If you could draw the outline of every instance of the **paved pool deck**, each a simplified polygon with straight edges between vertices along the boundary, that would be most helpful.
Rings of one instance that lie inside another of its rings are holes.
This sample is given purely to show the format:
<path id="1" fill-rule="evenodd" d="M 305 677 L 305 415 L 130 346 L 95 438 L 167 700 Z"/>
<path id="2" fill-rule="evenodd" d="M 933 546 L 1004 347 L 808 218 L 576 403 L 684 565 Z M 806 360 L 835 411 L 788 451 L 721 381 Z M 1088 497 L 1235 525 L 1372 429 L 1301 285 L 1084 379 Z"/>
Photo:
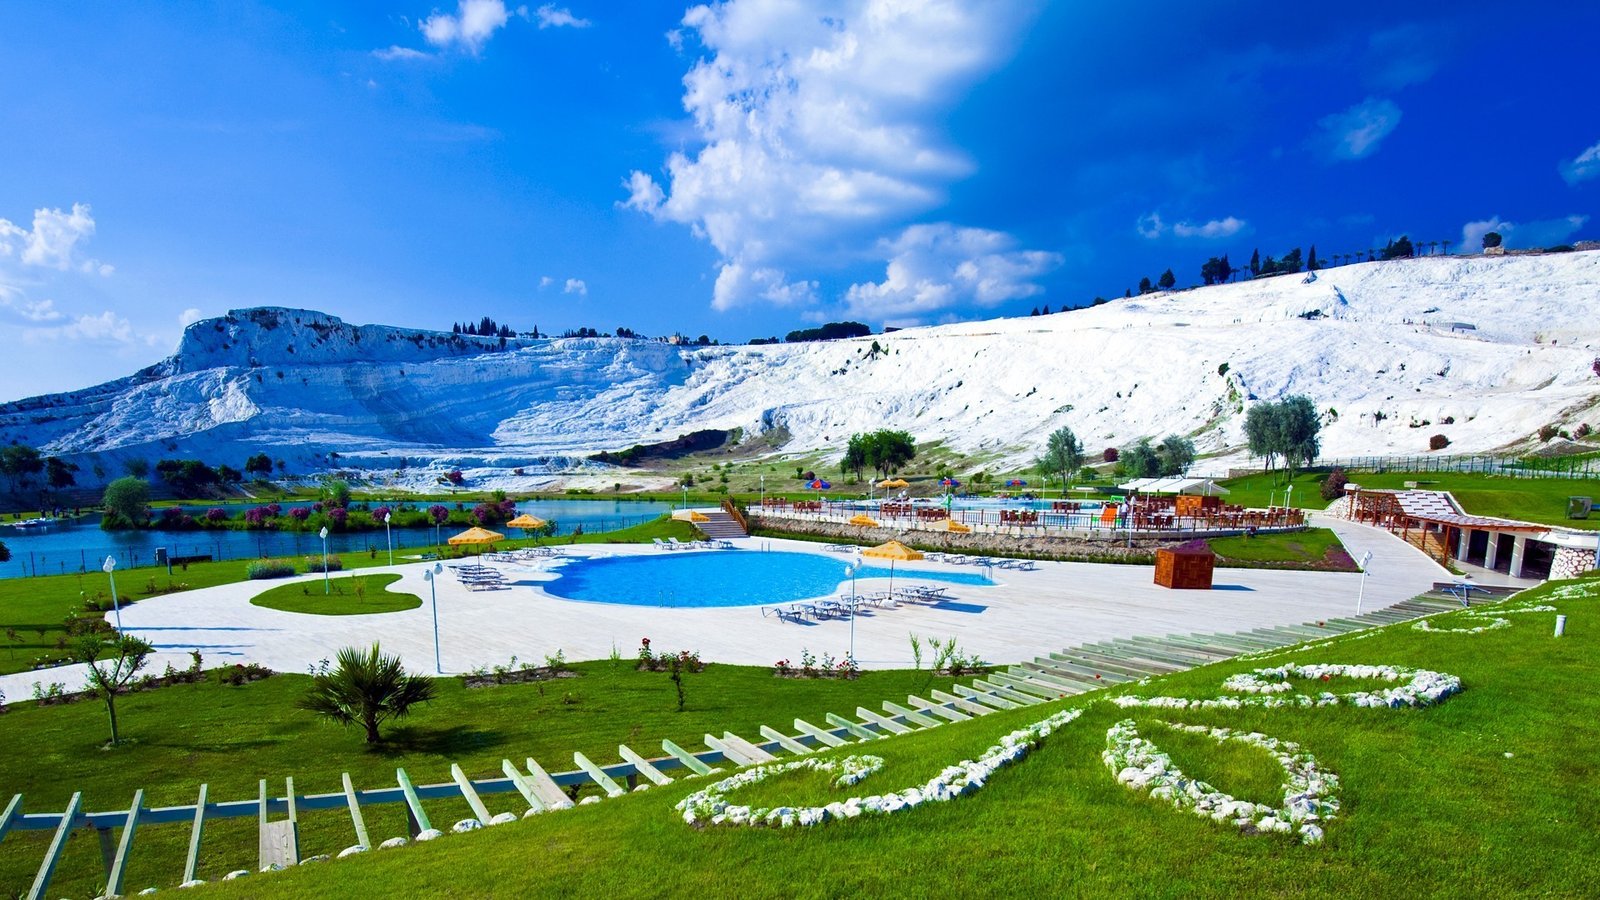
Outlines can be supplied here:
<path id="1" fill-rule="evenodd" d="M 1082 642 L 1140 635 L 1241 630 L 1352 615 L 1362 581 L 1359 574 L 1218 568 L 1211 591 L 1170 590 L 1154 585 L 1151 566 L 1043 562 L 1036 571 L 993 570 L 993 586 L 951 585 L 951 601 L 933 606 L 919 604 L 861 614 L 854 622 L 854 649 L 863 669 L 910 667 L 909 635 L 956 639 L 962 649 L 993 663 L 1014 663 Z M 798 662 L 803 650 L 842 658 L 852 646 L 849 619 L 798 622 L 763 616 L 757 607 L 683 609 L 577 602 L 548 595 L 539 585 L 558 576 L 541 564 L 523 568 L 504 565 L 510 589 L 469 592 L 448 570 L 436 580 L 442 671 L 451 674 L 507 662 L 512 657 L 537 663 L 560 649 L 569 661 L 634 655 L 645 636 L 656 651 L 694 649 L 707 661 L 765 666 L 784 658 Z M 397 572 L 402 579 L 391 587 L 423 598 L 418 609 L 376 615 L 323 616 L 289 613 L 250 605 L 252 596 L 288 581 L 238 583 L 148 599 L 122 610 L 123 627 L 158 648 L 150 670 L 186 666 L 191 648 L 204 654 L 206 667 L 254 661 L 284 672 L 302 672 L 346 646 L 379 642 L 387 653 L 399 653 L 412 671 L 434 672 L 433 622 L 429 586 L 421 575 L 431 563 L 416 562 L 361 572 Z M 1366 611 L 1416 596 L 1450 575 L 1413 547 L 1377 528 L 1319 516 L 1313 524 L 1335 529 L 1354 559 L 1373 552 L 1363 598 Z M 35 681 L 62 682 L 74 690 L 83 682 L 81 669 L 69 668 L 0 676 L 0 691 L 13 700 L 27 699 Z M 814 543 L 749 538 L 735 542 L 738 549 L 693 553 L 758 553 L 768 549 L 822 553 Z M 640 545 L 577 545 L 562 548 L 570 556 L 667 553 Z M 915 570 L 944 567 L 972 573 L 983 569 L 914 561 L 898 565 L 896 584 L 916 583 Z M 885 589 L 887 579 L 859 579 L 859 592 Z M 316 583 L 321 575 L 292 579 Z"/>

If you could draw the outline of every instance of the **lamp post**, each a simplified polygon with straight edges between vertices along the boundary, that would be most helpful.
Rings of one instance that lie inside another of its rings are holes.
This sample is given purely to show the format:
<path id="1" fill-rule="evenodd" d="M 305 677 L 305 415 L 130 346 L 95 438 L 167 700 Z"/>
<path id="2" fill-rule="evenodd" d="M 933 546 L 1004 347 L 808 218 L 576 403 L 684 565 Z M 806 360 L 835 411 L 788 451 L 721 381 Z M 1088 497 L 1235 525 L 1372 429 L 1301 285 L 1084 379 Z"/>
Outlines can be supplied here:
<path id="1" fill-rule="evenodd" d="M 388 559 L 390 567 L 394 565 L 394 560 L 391 525 L 392 516 L 392 512 L 386 512 L 384 518 L 384 522 L 386 530 L 386 538 L 388 549 Z"/>
<path id="2" fill-rule="evenodd" d="M 765 491 L 764 480 L 764 472 L 759 476 L 760 488 L 761 504 L 764 508 Z"/>
<path id="3" fill-rule="evenodd" d="M 328 537 L 329 533 L 327 527 L 323 526 L 319 531 L 319 535 L 323 543 L 323 556 L 325 583 L 325 595 L 331 594 L 331 587 L 329 579 L 328 564 Z"/>
<path id="4" fill-rule="evenodd" d="M 121 632 L 122 628 L 120 617 L 120 606 L 117 595 L 114 576 L 114 570 L 116 566 L 116 562 L 113 556 L 108 555 L 103 564 L 102 568 L 109 578 L 117 631 Z"/>
<path id="5" fill-rule="evenodd" d="M 435 581 L 437 574 L 442 573 L 443 565 L 436 562 L 433 566 L 424 570 L 423 577 L 430 585 L 430 596 L 432 611 L 434 646 L 435 646 L 436 674 L 443 674 L 440 651 L 440 642 L 437 609 L 437 602 Z"/>
<path id="6" fill-rule="evenodd" d="M 856 580 L 857 570 L 861 564 L 859 560 L 854 564 L 848 567 L 847 571 L 851 579 L 851 599 L 849 645 L 848 657 L 853 663 L 854 659 L 854 626 L 857 605 L 856 596 Z"/>
<path id="7" fill-rule="evenodd" d="M 1358 600 L 1356 612 L 1357 617 L 1361 614 L 1362 603 L 1364 598 L 1364 588 L 1365 582 L 1368 572 L 1368 565 L 1372 556 L 1372 551 L 1367 551 L 1363 556 L 1360 563 L 1360 585 L 1358 591 Z"/>
<path id="8" fill-rule="evenodd" d="M 682 485 L 683 497 L 683 507 L 686 511 L 687 507 L 687 484 Z"/>

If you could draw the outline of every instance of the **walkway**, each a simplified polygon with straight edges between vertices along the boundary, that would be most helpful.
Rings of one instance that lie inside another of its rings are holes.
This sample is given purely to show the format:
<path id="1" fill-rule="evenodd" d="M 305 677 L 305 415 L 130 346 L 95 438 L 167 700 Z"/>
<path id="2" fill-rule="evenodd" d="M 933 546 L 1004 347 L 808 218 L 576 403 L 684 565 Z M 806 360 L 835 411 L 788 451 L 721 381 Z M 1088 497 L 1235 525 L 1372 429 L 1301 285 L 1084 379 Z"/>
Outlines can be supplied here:
<path id="1" fill-rule="evenodd" d="M 1042 562 L 1036 572 L 994 570 L 994 586 L 956 586 L 951 601 L 862 614 L 854 623 L 854 647 L 863 668 L 910 667 L 909 635 L 957 639 L 963 651 L 997 664 L 1030 660 L 1047 649 L 1079 643 L 1173 633 L 1247 631 L 1354 614 L 1360 574 L 1218 569 L 1213 591 L 1173 591 L 1154 585 L 1150 566 Z M 765 618 L 753 607 L 685 609 L 575 602 L 548 595 L 538 587 L 556 573 L 508 568 L 510 590 L 470 592 L 447 573 L 436 582 L 443 665 L 446 674 L 505 663 L 513 656 L 536 663 L 560 649 L 569 660 L 604 659 L 614 650 L 631 657 L 645 636 L 656 650 L 695 649 L 710 662 L 766 666 L 781 658 L 799 661 L 802 649 L 841 658 L 850 650 L 851 621 L 796 622 Z M 270 585 L 248 582 L 152 598 L 123 610 L 124 627 L 158 647 L 150 669 L 187 666 L 190 648 L 203 652 L 207 666 L 252 661 L 286 672 L 301 672 L 345 646 L 378 641 L 415 671 L 434 672 L 434 648 L 428 584 L 421 578 L 425 563 L 363 570 L 401 574 L 395 588 L 424 598 L 421 608 L 382 615 L 327 617 L 293 614 L 249 605 L 249 599 Z M 1418 551 L 1379 528 L 1326 519 L 1357 560 L 1369 549 L 1374 554 L 1365 586 L 1364 610 L 1378 610 L 1426 592 L 1447 574 Z M 28 699 L 33 682 L 63 681 L 71 691 L 82 684 L 82 673 L 70 668 L 0 677 L 0 689 L 12 700 Z M 741 554 L 775 550 L 820 552 L 814 543 L 746 538 L 736 542 Z M 571 555 L 660 553 L 639 545 L 581 545 L 564 548 Z M 973 568 L 911 562 L 900 567 L 896 583 L 914 582 L 916 569 L 943 567 L 972 572 Z M 885 589 L 887 581 L 863 579 L 855 587 L 862 592 Z"/>

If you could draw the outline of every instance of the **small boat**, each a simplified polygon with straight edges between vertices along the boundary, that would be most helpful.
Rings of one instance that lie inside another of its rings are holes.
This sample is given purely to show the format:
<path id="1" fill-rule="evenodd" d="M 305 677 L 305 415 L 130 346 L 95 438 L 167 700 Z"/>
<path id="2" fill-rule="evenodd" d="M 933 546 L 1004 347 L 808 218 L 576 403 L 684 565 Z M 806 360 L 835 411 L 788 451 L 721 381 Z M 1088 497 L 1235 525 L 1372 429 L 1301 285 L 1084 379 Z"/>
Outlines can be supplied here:
<path id="1" fill-rule="evenodd" d="M 53 518 L 47 518 L 41 517 L 39 518 L 29 519 L 9 524 L 13 527 L 21 529 L 36 528 L 43 528 L 58 524 L 60 520 Z"/>

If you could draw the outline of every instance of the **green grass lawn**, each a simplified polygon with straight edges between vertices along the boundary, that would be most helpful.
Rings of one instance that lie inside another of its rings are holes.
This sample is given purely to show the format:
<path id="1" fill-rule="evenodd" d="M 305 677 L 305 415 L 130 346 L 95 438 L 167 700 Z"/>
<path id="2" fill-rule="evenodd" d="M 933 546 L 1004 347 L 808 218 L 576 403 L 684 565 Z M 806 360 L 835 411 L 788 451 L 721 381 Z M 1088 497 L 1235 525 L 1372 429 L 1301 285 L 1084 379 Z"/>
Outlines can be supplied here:
<path id="1" fill-rule="evenodd" d="M 575 664 L 578 677 L 466 690 L 457 679 L 441 679 L 439 696 L 392 730 L 388 743 L 369 750 L 359 730 L 326 723 L 293 706 L 310 681 L 305 675 L 286 674 L 238 687 L 215 683 L 182 685 L 125 696 L 118 704 L 119 724 L 127 744 L 115 750 L 100 749 L 108 735 L 104 705 L 93 701 L 46 707 L 18 703 L 0 717 L 7 752 L 0 754 L 0 805 L 22 792 L 29 812 L 64 808 L 72 791 L 83 791 L 86 809 L 125 807 L 135 788 L 145 788 L 147 806 L 192 803 L 201 782 L 210 784 L 210 801 L 254 798 L 260 777 L 279 795 L 288 776 L 302 794 L 339 791 L 341 772 L 348 772 L 359 789 L 394 786 L 396 767 L 404 767 L 417 784 L 448 782 L 453 761 L 474 778 L 499 777 L 501 759 L 537 758 L 549 771 L 572 770 L 574 750 L 603 763 L 618 761 L 617 746 L 623 742 L 649 757 L 661 756 L 661 739 L 700 748 L 705 732 L 729 730 L 755 738 L 761 723 L 785 728 L 796 716 L 820 723 L 824 714 L 926 691 L 927 672 L 870 672 L 855 681 L 779 679 L 765 669 L 717 665 L 686 678 L 686 712 L 677 713 L 674 686 L 663 672 L 637 672 L 626 659 Z M 181 876 L 189 829 L 164 825 L 141 827 L 127 885 L 173 887 Z M 216 880 L 231 869 L 256 867 L 255 819 L 208 821 L 202 858 L 205 879 Z M 94 833 L 76 833 L 50 890 L 50 897 L 95 896 L 105 880 Z M 11 832 L 0 845 L 0 897 L 25 892 L 50 838 L 47 832 Z M 303 812 L 300 824 L 304 854 L 336 853 L 355 841 L 346 812 Z M 388 804 L 364 809 L 374 841 L 406 833 L 404 805 Z M 441 828 L 472 814 L 463 801 L 428 801 L 429 814 Z M 513 794 L 485 798 L 496 811 L 512 808 Z M 931 686 L 948 689 L 952 679 L 936 678 Z"/>
<path id="2" fill-rule="evenodd" d="M 1252 537 L 1243 535 L 1223 538 L 1208 539 L 1207 543 L 1219 557 L 1218 565 L 1226 565 L 1231 562 L 1246 564 L 1280 564 L 1288 566 L 1301 567 L 1340 563 L 1343 570 L 1354 570 L 1338 538 L 1332 530 L 1323 528 L 1311 528 L 1303 531 L 1260 533 Z"/>
<path id="3" fill-rule="evenodd" d="M 1518 478 L 1470 473 L 1351 472 L 1348 480 L 1369 488 L 1403 489 L 1408 481 L 1424 489 L 1450 491 L 1469 514 L 1511 518 L 1544 524 L 1591 530 L 1600 529 L 1600 512 L 1586 520 L 1571 520 L 1566 518 L 1568 496 L 1588 496 L 1600 502 L 1600 481 L 1556 478 Z M 1226 499 L 1228 503 L 1250 507 L 1266 507 L 1270 501 L 1282 506 L 1286 486 L 1279 473 L 1264 473 L 1219 482 L 1231 492 Z M 1293 481 L 1292 506 L 1322 510 L 1328 503 L 1319 494 L 1326 472 L 1299 473 Z"/>
<path id="4" fill-rule="evenodd" d="M 974 795 L 892 816 L 792 829 L 690 828 L 671 806 L 704 779 L 435 842 L 246 880 L 215 889 L 218 896 L 720 896 L 734 889 L 747 896 L 1028 896 L 1129 895 L 1167 897 L 1311 896 L 1591 896 L 1600 849 L 1600 754 L 1600 695 L 1588 689 L 1600 640 L 1600 581 L 1589 581 L 1587 597 L 1551 601 L 1573 617 L 1564 639 L 1550 637 L 1551 613 L 1512 616 L 1514 626 L 1478 635 L 1426 634 L 1406 625 L 1246 661 L 1232 661 L 1128 687 L 1133 693 L 1201 698 L 1218 696 L 1225 675 L 1281 661 L 1394 664 L 1460 675 L 1467 689 L 1437 707 L 1196 710 L 1122 709 L 1076 697 L 1086 712 Z M 1107 727 L 1126 717 L 1170 752 L 1186 773 L 1245 799 L 1273 800 L 1275 776 L 1260 752 L 1180 739 L 1162 721 L 1217 725 L 1296 742 L 1340 778 L 1341 809 L 1320 845 L 1299 845 L 1282 836 L 1250 836 L 1171 807 L 1116 783 L 1101 761 Z M 953 761 L 974 757 L 1001 735 L 1061 708 L 1049 703 L 871 744 L 887 768 L 851 790 L 834 789 L 817 776 L 795 775 L 736 792 L 731 799 L 788 802 L 843 799 L 917 784 Z M 92 840 L 73 844 L 77 867 L 93 863 Z M 513 801 L 498 796 L 490 809 L 515 809 Z M 243 867 L 254 857 L 247 849 L 234 860 Z"/>
<path id="5" fill-rule="evenodd" d="M 388 586 L 401 579 L 397 573 L 334 577 L 325 585 L 319 582 L 299 582 L 275 587 L 251 599 L 250 604 L 295 613 L 336 616 L 385 613 L 415 608 L 421 605 L 421 598 L 414 594 L 388 591 Z"/>
<path id="6" fill-rule="evenodd" d="M 110 600 L 108 579 L 100 572 L 0 580 L 0 673 L 27 671 L 41 654 L 57 652 L 57 642 L 65 637 L 64 621 L 68 615 L 83 610 L 86 599 Z M 181 590 L 189 590 L 246 580 L 246 559 L 193 563 L 168 575 L 164 567 L 149 566 L 117 571 L 117 582 L 121 601 L 126 603 Z M 664 517 L 622 530 L 545 540 L 546 544 L 649 542 L 653 538 L 691 540 L 699 534 L 691 525 Z M 354 553 L 341 556 L 345 570 L 387 566 L 387 557 Z M 534 545 L 534 540 L 512 539 L 499 545 L 502 549 Z"/>

